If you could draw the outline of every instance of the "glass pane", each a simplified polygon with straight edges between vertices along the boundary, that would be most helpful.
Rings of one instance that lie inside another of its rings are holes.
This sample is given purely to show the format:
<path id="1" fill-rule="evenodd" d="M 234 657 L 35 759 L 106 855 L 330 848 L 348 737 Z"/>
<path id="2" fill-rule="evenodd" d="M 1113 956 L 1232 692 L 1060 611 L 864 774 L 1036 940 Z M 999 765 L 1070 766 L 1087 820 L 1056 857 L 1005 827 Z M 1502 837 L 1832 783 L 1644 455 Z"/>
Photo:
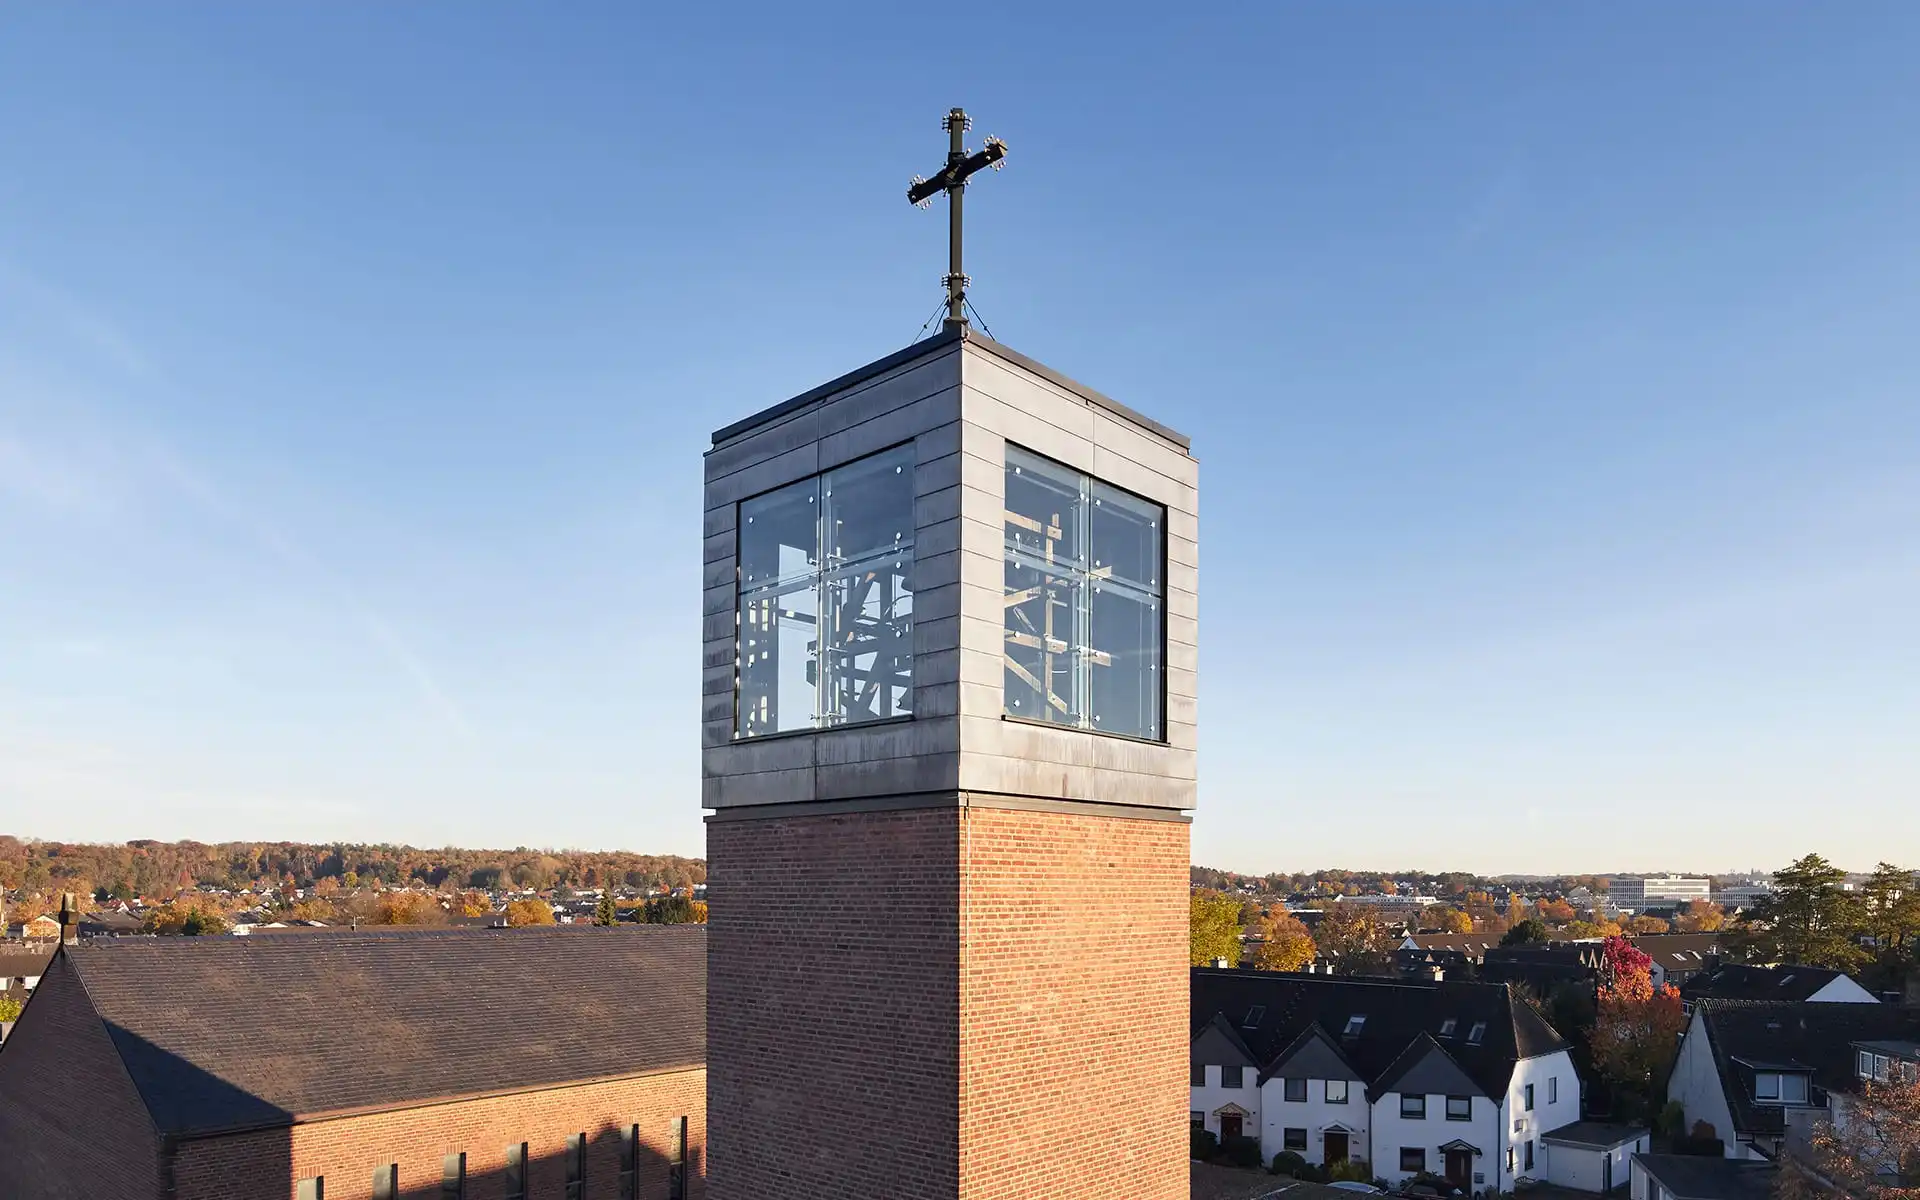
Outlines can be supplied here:
<path id="1" fill-rule="evenodd" d="M 816 568 L 818 548 L 818 480 L 813 478 L 740 503 L 737 549 L 741 590 L 804 578 Z"/>
<path id="2" fill-rule="evenodd" d="M 1082 654 L 1088 670 L 1088 715 L 1091 726 L 1099 731 L 1156 740 L 1160 737 L 1161 677 L 1161 615 L 1159 599 L 1120 584 L 1097 580 L 1090 585 L 1089 636 Z"/>
<path id="3" fill-rule="evenodd" d="M 861 563 L 828 577 L 824 585 L 826 687 L 820 704 L 825 724 L 837 725 L 909 715 L 912 710 L 912 552 L 909 546 L 904 551 Z"/>
<path id="4" fill-rule="evenodd" d="M 1107 576 L 1134 584 L 1157 595 L 1161 592 L 1162 512 L 1160 506 L 1096 481 L 1091 486 L 1090 529 L 1091 573 L 1096 577 Z"/>
<path id="5" fill-rule="evenodd" d="M 738 681 L 736 731 L 742 737 L 810 728 L 815 724 L 818 640 L 817 595 L 812 578 L 742 597 L 739 607 Z"/>
<path id="6" fill-rule="evenodd" d="M 908 445 L 829 471 L 824 477 L 824 566 L 829 570 L 846 563 L 898 550 L 912 544 L 914 523 L 913 498 L 913 447 Z"/>
<path id="7" fill-rule="evenodd" d="M 1010 556 L 1016 552 L 1042 565 L 1083 566 L 1082 496 L 1080 475 L 1010 445 L 1007 449 L 1005 513 L 1006 542 Z"/>
<path id="8" fill-rule="evenodd" d="M 1075 725 L 1080 724 L 1081 698 L 1074 653 L 1080 589 L 1071 576 L 1010 559 L 1005 563 L 1004 627 L 1005 631 L 1005 711 L 1012 716 Z"/>

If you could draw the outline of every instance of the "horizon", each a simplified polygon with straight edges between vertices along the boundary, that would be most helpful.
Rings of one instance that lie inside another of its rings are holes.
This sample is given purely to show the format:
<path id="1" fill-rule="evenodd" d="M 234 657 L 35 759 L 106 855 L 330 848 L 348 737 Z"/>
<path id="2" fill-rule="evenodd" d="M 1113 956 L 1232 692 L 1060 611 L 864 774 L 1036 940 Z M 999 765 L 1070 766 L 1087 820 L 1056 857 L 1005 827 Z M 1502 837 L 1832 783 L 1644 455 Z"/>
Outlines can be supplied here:
<path id="1" fill-rule="evenodd" d="M 1194 438 L 1202 511 L 1200 799 L 1192 828 L 1195 862 L 1449 859 L 1478 874 L 1597 874 L 1599 865 L 1674 854 L 1780 864 L 1809 851 L 1919 862 L 1920 603 L 1920 167 L 1904 152 L 1920 119 L 1907 61 L 1920 9 L 1876 2 L 1835 11 L 1290 9 L 1207 15 L 1136 11 L 1100 24 L 1023 8 L 953 93 L 948 13 L 640 12 L 610 5 L 537 12 L 428 3 L 395 10 L 286 5 L 231 12 L 22 8 L 0 46 L 0 156 L 27 166 L 0 189 L 0 826 L 110 841 L 157 828 L 178 841 L 638 844 L 700 858 L 700 463 L 712 431 L 905 345 L 939 299 L 946 224 L 901 194 L 945 150 L 938 120 L 956 102 L 1011 152 L 968 205 L 970 295 L 997 339 Z"/>

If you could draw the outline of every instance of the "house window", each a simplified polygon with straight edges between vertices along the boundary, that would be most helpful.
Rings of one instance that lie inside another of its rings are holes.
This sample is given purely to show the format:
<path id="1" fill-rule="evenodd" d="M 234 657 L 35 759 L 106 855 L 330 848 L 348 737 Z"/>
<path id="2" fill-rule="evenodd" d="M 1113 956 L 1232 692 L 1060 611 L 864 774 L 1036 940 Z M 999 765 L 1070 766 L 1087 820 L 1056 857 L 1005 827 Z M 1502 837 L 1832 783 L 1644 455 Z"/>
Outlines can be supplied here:
<path id="1" fill-rule="evenodd" d="M 1426 1171 L 1426 1149 L 1418 1147 L 1403 1147 L 1400 1151 L 1400 1171 L 1411 1173 L 1420 1173 Z"/>
<path id="2" fill-rule="evenodd" d="M 442 1200 L 465 1200 L 466 1192 L 466 1154 L 462 1152 L 443 1156 L 443 1169 L 440 1193 Z"/>
<path id="3" fill-rule="evenodd" d="M 1204 1064 L 1194 1063 L 1191 1069 L 1191 1086 L 1200 1087 L 1206 1086 L 1206 1073 L 1207 1069 Z"/>
<path id="4" fill-rule="evenodd" d="M 1505 1157 L 1506 1161 L 1506 1170 L 1509 1175 L 1515 1172 L 1515 1151 L 1510 1145 L 1506 1151 Z"/>
<path id="5" fill-rule="evenodd" d="M 1290 1127 L 1283 1130 L 1283 1150 L 1305 1151 L 1307 1147 L 1307 1130 L 1303 1128 L 1294 1128 Z"/>
<path id="6" fill-rule="evenodd" d="M 1426 1119 L 1426 1096 L 1422 1094 L 1402 1094 L 1400 1108 L 1402 1117 L 1408 1119 Z"/>
<path id="7" fill-rule="evenodd" d="M 739 503 L 736 545 L 737 601 L 736 738 L 834 726 L 912 715 L 913 446 L 906 444 Z"/>
<path id="8" fill-rule="evenodd" d="M 637 1200 L 638 1192 L 637 1186 L 638 1156 L 638 1125 L 630 1125 L 623 1128 L 621 1134 L 621 1160 L 619 1186 L 620 1200 Z"/>
<path id="9" fill-rule="evenodd" d="M 1535 1084 L 1529 1083 L 1524 1086 L 1524 1109 L 1529 1112 L 1535 1110 Z"/>
<path id="10" fill-rule="evenodd" d="M 1243 1086 L 1243 1065 L 1221 1066 L 1221 1088 L 1239 1088 Z"/>
<path id="11" fill-rule="evenodd" d="M 1256 1005 L 1251 1007 L 1243 1021 L 1243 1029 L 1253 1029 L 1257 1028 L 1264 1016 L 1265 1010 L 1264 1006 Z"/>
<path id="12" fill-rule="evenodd" d="M 1478 1045 L 1483 1042 L 1487 1026 L 1486 1022 L 1475 1022 L 1470 1028 L 1467 1038 L 1468 1044 Z"/>
<path id="13" fill-rule="evenodd" d="M 1005 713 L 1010 716 L 1159 741 L 1161 737 L 1165 515 L 1162 507 L 1010 444 L 1006 454 L 1004 548 Z"/>
<path id="14" fill-rule="evenodd" d="M 1547 1102 L 1551 1105 L 1558 1102 L 1558 1076 L 1550 1076 L 1547 1082 L 1548 1092 Z"/>
<path id="15" fill-rule="evenodd" d="M 372 1200 L 399 1200 L 398 1177 L 398 1164 L 388 1164 L 374 1169 L 372 1180 Z"/>
<path id="16" fill-rule="evenodd" d="M 1870 1052 L 1862 1050 L 1857 1052 L 1856 1071 L 1858 1078 L 1871 1081 L 1874 1077 L 1874 1057 Z"/>
<path id="17" fill-rule="evenodd" d="M 567 1136 L 565 1155 L 565 1200 L 585 1200 L 587 1138 L 584 1133 Z"/>
<path id="18" fill-rule="evenodd" d="M 1876 1082 L 1890 1082 L 1891 1057 L 1877 1054 L 1873 1058 L 1873 1064 L 1871 1078 Z"/>
<path id="19" fill-rule="evenodd" d="M 1466 1121 L 1471 1119 L 1472 1113 L 1472 1102 L 1470 1097 L 1449 1095 L 1446 1100 L 1446 1119 L 1453 1121 Z"/>
<path id="20" fill-rule="evenodd" d="M 1349 1017 L 1343 1031 L 1343 1037 L 1357 1037 L 1362 1031 L 1368 1016 L 1364 1014 L 1357 1014 Z"/>
<path id="21" fill-rule="evenodd" d="M 1349 1102 L 1349 1080 L 1327 1080 L 1325 1084 L 1325 1098 L 1327 1103 L 1334 1104 L 1345 1104 Z"/>
<path id="22" fill-rule="evenodd" d="M 1443 1038 L 1451 1038 L 1455 1034 L 1458 1023 L 1457 1018 L 1447 1018 L 1442 1021 L 1439 1031 L 1439 1036 Z"/>
<path id="23" fill-rule="evenodd" d="M 1758 1073 L 1755 1078 L 1755 1098 L 1759 1100 L 1778 1101 L 1781 1097 L 1781 1077 L 1776 1073 Z"/>
<path id="24" fill-rule="evenodd" d="M 317 1176 L 298 1180 L 296 1184 L 296 1200 L 324 1200 L 325 1193 L 324 1176 Z"/>
<path id="25" fill-rule="evenodd" d="M 1205 1115 L 1203 1111 L 1199 1110 L 1190 1110 L 1190 1124 L 1195 1131 L 1200 1131 L 1204 1130 L 1205 1124 Z"/>
<path id="26" fill-rule="evenodd" d="M 1284 1079 L 1284 1100 L 1288 1102 L 1307 1102 L 1307 1080 L 1303 1078 L 1290 1078 Z"/>
<path id="27" fill-rule="evenodd" d="M 526 1200 L 527 1190 L 527 1142 L 507 1145 L 505 1153 L 505 1200 Z"/>
<path id="28" fill-rule="evenodd" d="M 670 1121 L 668 1155 L 668 1200 L 687 1200 L 687 1116 L 677 1116 Z"/>
<path id="29" fill-rule="evenodd" d="M 1524 1143 L 1524 1170 L 1530 1171 L 1534 1169 L 1535 1161 L 1534 1141 L 1530 1139 Z"/>

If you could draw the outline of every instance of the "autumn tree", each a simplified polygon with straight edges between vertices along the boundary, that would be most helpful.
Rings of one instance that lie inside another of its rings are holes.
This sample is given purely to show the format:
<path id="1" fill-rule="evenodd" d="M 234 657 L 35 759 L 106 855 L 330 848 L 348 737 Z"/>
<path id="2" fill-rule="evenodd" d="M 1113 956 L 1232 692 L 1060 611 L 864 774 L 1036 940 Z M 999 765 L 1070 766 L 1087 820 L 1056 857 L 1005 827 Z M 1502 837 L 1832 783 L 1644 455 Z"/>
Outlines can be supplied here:
<path id="1" fill-rule="evenodd" d="M 1776 1194 L 1784 1200 L 1913 1200 L 1920 1195 L 1920 1086 L 1910 1077 L 1884 1083 L 1864 1082 L 1856 1095 L 1833 1097 L 1832 1110 L 1840 1118 L 1819 1121 L 1803 1153 L 1783 1156 L 1783 1167 L 1777 1177 Z"/>
<path id="2" fill-rule="evenodd" d="M 1541 918 L 1552 925 L 1564 925 L 1576 919 L 1577 914 L 1572 905 L 1563 899 L 1542 900 L 1538 906 Z"/>
<path id="3" fill-rule="evenodd" d="M 1422 910 L 1421 921 L 1422 927 L 1444 933 L 1471 933 L 1473 929 L 1473 922 L 1471 917 L 1463 911 L 1448 905 L 1431 905 Z"/>
<path id="4" fill-rule="evenodd" d="M 374 917 L 375 923 L 389 925 L 420 925 L 444 923 L 446 915 L 435 896 L 410 890 L 384 893 L 375 904 Z"/>
<path id="5" fill-rule="evenodd" d="M 1315 941 L 1320 951 L 1332 958 L 1338 971 L 1343 974 L 1383 974 L 1391 971 L 1397 942 L 1391 929 L 1373 907 L 1356 903 L 1340 903 L 1329 908 L 1315 930 Z"/>
<path id="6" fill-rule="evenodd" d="M 10 1022 L 18 1020 L 24 1007 L 22 999 L 9 995 L 0 995 L 0 1022 Z"/>
<path id="7" fill-rule="evenodd" d="M 1722 907 L 1709 901 L 1687 901 L 1681 905 L 1676 917 L 1675 925 L 1679 932 L 1690 933 L 1716 932 L 1723 928 L 1727 920 L 1726 912 Z"/>
<path id="8" fill-rule="evenodd" d="M 1240 954 L 1239 902 L 1221 892 L 1198 888 L 1190 893 L 1190 965 L 1209 965 L 1217 959 L 1224 959 L 1231 965 L 1238 965 Z"/>
<path id="9" fill-rule="evenodd" d="M 1257 928 L 1262 940 L 1255 954 L 1255 964 L 1259 969 L 1274 971 L 1301 971 L 1314 961 L 1317 953 L 1315 942 L 1303 921 L 1278 908 L 1274 913 L 1263 918 Z"/>
<path id="10" fill-rule="evenodd" d="M 459 915 L 466 917 L 484 917 L 493 911 L 493 903 L 486 893 L 475 890 L 467 890 L 460 893 L 456 903 Z"/>
<path id="11" fill-rule="evenodd" d="M 550 905 L 538 899 L 530 898 L 510 901 L 506 907 L 507 924 L 512 927 L 539 926 L 549 926 L 557 924 L 556 917 Z"/>
<path id="12" fill-rule="evenodd" d="M 1619 1095 L 1639 1117 L 1653 1111 L 1658 1090 L 1663 1087 L 1678 1048 L 1678 1040 L 1686 1025 L 1678 991 L 1666 985 L 1656 991 L 1651 984 L 1651 959 L 1622 938 L 1612 936 L 1605 944 L 1604 955 L 1608 982 L 1597 991 L 1595 1024 L 1590 1043 L 1594 1066 L 1617 1087 Z"/>
<path id="13" fill-rule="evenodd" d="M 1729 952 L 1748 962 L 1765 963 L 1785 962 L 1845 970 L 1861 966 L 1868 958 L 1855 939 L 1861 925 L 1861 909 L 1856 897 L 1842 889 L 1846 873 L 1817 854 L 1808 854 L 1775 874 L 1775 892 L 1744 911 L 1722 939 Z"/>
<path id="14" fill-rule="evenodd" d="M 1671 927 L 1667 921 L 1656 917 L 1642 914 L 1631 917 L 1625 926 L 1625 931 L 1637 935 L 1660 934 L 1668 933 Z"/>

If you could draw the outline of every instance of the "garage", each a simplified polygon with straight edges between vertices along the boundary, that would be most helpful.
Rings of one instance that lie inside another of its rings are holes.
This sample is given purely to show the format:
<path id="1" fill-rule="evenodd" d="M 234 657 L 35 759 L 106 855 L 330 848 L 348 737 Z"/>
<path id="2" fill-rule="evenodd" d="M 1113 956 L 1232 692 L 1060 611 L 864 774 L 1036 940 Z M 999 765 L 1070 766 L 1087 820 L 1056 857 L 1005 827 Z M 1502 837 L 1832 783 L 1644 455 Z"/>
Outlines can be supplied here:
<path id="1" fill-rule="evenodd" d="M 1643 1127 L 1583 1121 L 1564 1126 L 1543 1136 L 1540 1141 L 1544 1151 L 1544 1177 L 1548 1182 L 1571 1189 L 1599 1194 L 1626 1187 L 1629 1180 L 1628 1165 L 1633 1154 L 1649 1149 L 1649 1131 Z"/>

